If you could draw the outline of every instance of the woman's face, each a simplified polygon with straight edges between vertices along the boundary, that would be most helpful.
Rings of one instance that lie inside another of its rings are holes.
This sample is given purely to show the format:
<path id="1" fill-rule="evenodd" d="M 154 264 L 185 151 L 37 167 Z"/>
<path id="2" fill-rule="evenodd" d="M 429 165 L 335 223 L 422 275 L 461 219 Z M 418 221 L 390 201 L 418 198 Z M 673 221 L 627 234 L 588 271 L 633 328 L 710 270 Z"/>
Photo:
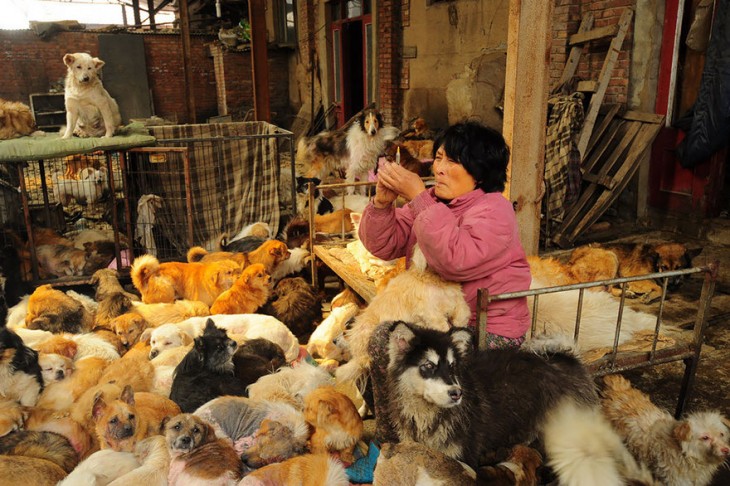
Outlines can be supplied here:
<path id="1" fill-rule="evenodd" d="M 434 161 L 432 170 L 436 181 L 435 190 L 435 194 L 438 198 L 448 200 L 456 198 L 474 190 L 476 186 L 476 181 L 466 170 L 461 164 L 449 158 L 446 154 L 442 145 L 437 151 Z"/>

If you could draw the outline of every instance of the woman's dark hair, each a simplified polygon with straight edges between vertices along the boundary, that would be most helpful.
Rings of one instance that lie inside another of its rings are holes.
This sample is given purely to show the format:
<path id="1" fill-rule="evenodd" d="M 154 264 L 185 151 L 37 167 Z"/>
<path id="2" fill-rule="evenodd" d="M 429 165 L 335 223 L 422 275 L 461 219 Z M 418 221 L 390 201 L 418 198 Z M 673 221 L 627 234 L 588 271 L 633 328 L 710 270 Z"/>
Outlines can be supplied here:
<path id="1" fill-rule="evenodd" d="M 439 148 L 443 146 L 446 155 L 451 159 L 461 164 L 477 183 L 476 187 L 481 189 L 485 192 L 502 192 L 505 187 L 510 151 L 502 135 L 495 130 L 475 122 L 466 122 L 453 125 L 438 134 L 434 141 L 433 152 L 434 159 Z"/>

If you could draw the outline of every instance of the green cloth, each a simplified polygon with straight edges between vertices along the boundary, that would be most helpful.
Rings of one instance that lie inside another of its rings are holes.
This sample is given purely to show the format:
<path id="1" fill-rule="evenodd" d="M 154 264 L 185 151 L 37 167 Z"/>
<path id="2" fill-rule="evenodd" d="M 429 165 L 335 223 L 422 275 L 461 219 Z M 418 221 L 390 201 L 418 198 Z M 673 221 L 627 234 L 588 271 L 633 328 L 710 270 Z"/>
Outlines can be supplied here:
<path id="1" fill-rule="evenodd" d="M 108 151 L 123 150 L 136 147 L 155 145 L 157 139 L 150 135 L 141 123 L 133 123 L 119 129 L 114 137 L 106 138 L 95 137 L 91 138 L 83 138 L 73 137 L 69 139 L 62 139 L 60 133 L 49 133 L 37 136 L 29 136 L 8 140 L 0 141 L 0 162 L 14 162 L 34 160 L 41 160 L 69 155 L 92 152 L 97 150 Z"/>

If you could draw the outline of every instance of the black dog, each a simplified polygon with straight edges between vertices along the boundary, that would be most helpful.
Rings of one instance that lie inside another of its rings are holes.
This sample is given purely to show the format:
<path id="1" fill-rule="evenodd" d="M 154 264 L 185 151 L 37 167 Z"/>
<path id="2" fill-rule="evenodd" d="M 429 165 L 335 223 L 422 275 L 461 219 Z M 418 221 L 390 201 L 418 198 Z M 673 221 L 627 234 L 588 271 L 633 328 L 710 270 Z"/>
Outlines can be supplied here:
<path id="1" fill-rule="evenodd" d="M 234 373 L 237 379 L 246 387 L 255 382 L 262 376 L 269 374 L 273 372 L 286 363 L 285 355 L 281 347 L 275 343 L 263 338 L 256 338 L 248 341 L 241 345 L 235 353 L 233 357 Z"/>
<path id="2" fill-rule="evenodd" d="M 483 463 L 488 452 L 530 441 L 538 437 L 551 413 L 564 405 L 594 409 L 597 405 L 597 393 L 592 378 L 579 361 L 565 349 L 546 348 L 542 355 L 515 349 L 500 349 L 475 352 L 473 334 L 467 329 L 457 327 L 446 333 L 396 321 L 391 327 L 388 349 L 389 359 L 386 391 L 389 395 L 387 406 L 389 422 L 399 441 L 411 440 L 422 443 L 476 468 Z"/>
<path id="3" fill-rule="evenodd" d="M 177 403 L 184 413 L 190 413 L 206 402 L 221 395 L 228 395 L 245 396 L 247 384 L 241 382 L 235 378 L 232 358 L 237 348 L 237 343 L 228 337 L 225 330 L 216 327 L 212 319 L 208 319 L 203 334 L 195 339 L 193 347 L 176 368 L 173 374 L 173 381 L 170 395 L 170 399 Z"/>
<path id="4" fill-rule="evenodd" d="M 38 353 L 24 344 L 21 338 L 14 332 L 4 327 L 4 322 L 0 332 L 0 396 L 16 400 L 23 406 L 31 407 L 35 405 L 39 396 L 43 389 L 43 380 L 40 367 L 38 363 Z"/>

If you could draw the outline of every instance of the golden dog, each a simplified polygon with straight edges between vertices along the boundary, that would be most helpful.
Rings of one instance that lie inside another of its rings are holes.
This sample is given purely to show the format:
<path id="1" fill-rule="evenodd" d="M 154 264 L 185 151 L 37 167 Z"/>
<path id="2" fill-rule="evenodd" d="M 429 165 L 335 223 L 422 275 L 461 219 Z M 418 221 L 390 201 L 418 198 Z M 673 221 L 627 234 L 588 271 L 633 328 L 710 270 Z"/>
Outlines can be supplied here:
<path id="1" fill-rule="evenodd" d="M 255 250 L 246 253 L 220 252 L 215 252 L 209 253 L 201 247 L 193 247 L 188 251 L 187 256 L 188 263 L 198 262 L 202 263 L 217 262 L 227 260 L 232 260 L 236 262 L 243 268 L 256 263 L 263 264 L 267 273 L 271 274 L 278 264 L 290 257 L 287 245 L 283 242 L 278 240 L 268 240 L 263 243 Z"/>
<path id="2" fill-rule="evenodd" d="M 0 98 L 0 140 L 7 140 L 32 134 L 36 129 L 35 121 L 29 107 L 21 102 L 8 101 Z"/>
<path id="3" fill-rule="evenodd" d="M 131 269 L 132 282 L 142 295 L 142 301 L 147 304 L 152 303 L 172 303 L 178 298 L 201 301 L 209 307 L 221 293 L 229 288 L 240 274 L 241 268 L 239 264 L 230 260 L 216 261 L 208 263 L 186 263 L 174 262 L 160 263 L 153 255 L 142 255 L 134 260 Z"/>
<path id="4" fill-rule="evenodd" d="M 223 292 L 216 300 L 213 304 L 210 309 L 211 314 L 242 314 L 255 313 L 261 306 L 267 302 L 270 292 L 270 285 L 269 287 L 270 276 L 266 272 L 263 264 L 258 263 L 250 265 L 244 269 L 240 276 L 229 289 Z"/>
<path id="5" fill-rule="evenodd" d="M 361 439 L 363 431 L 363 424 L 362 419 L 352 401 L 346 396 L 331 387 L 318 387 L 305 397 L 305 419 L 315 429 L 310 438 L 310 444 L 309 448 L 312 453 L 338 453 L 342 461 L 348 465 L 354 462 L 354 449 L 357 443 Z"/>

